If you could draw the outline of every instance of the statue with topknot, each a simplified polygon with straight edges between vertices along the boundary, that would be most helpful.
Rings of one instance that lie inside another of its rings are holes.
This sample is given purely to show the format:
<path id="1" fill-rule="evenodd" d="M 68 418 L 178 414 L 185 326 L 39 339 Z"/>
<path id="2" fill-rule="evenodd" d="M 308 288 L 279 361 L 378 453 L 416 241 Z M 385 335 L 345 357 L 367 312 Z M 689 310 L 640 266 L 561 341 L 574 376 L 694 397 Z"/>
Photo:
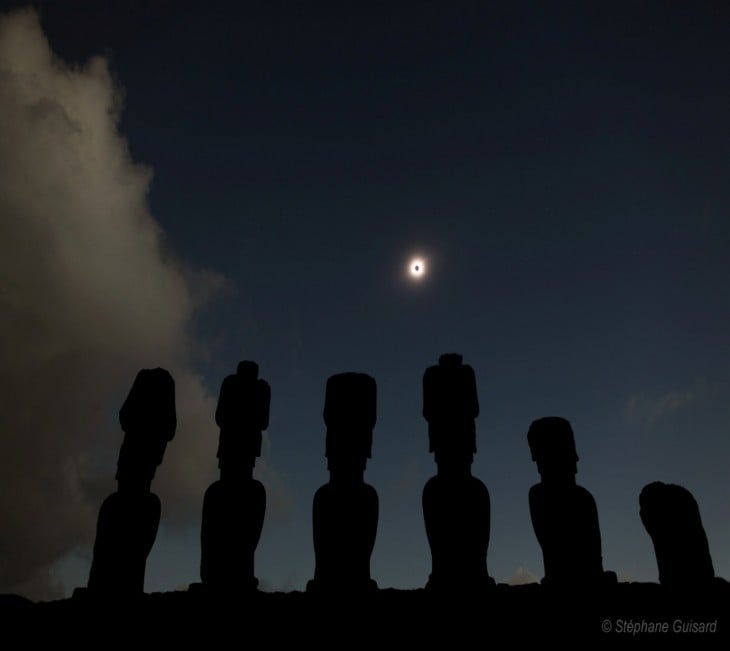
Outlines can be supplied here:
<path id="1" fill-rule="evenodd" d="M 313 536 L 315 556 L 314 578 L 308 582 L 307 591 L 333 594 L 366 592 L 375 590 L 377 586 L 370 573 L 370 560 L 376 538 L 378 519 L 378 496 L 376 490 L 364 481 L 364 472 L 372 451 L 373 431 L 376 421 L 376 381 L 364 373 L 343 373 L 329 377 L 327 382 L 323 417 L 326 425 L 325 453 L 330 479 L 318 489 L 313 499 Z"/>
<path id="2" fill-rule="evenodd" d="M 220 478 L 209 487 L 204 496 L 201 535 L 201 579 L 204 587 L 223 592 L 255 590 L 259 584 L 254 571 L 254 557 L 263 526 L 266 507 L 266 493 L 263 484 L 252 476 L 256 460 L 261 455 L 262 433 L 268 427 L 271 391 L 269 384 L 259 377 L 259 367 L 254 361 L 241 361 L 238 366 L 236 374 L 227 376 L 222 383 L 215 418 L 220 431 L 218 451 L 218 463 Z"/>
<path id="3" fill-rule="evenodd" d="M 423 376 L 423 415 L 428 423 L 429 449 L 434 455 L 438 473 L 428 480 L 423 491 L 422 501 L 425 526 L 432 557 L 432 569 L 426 588 L 435 591 L 482 591 L 495 585 L 487 570 L 487 555 L 490 533 L 490 495 L 484 483 L 472 474 L 471 469 L 476 449 L 476 431 L 475 420 L 479 414 L 476 380 L 472 367 L 463 363 L 462 355 L 445 353 L 439 359 L 438 365 L 429 367 Z"/>

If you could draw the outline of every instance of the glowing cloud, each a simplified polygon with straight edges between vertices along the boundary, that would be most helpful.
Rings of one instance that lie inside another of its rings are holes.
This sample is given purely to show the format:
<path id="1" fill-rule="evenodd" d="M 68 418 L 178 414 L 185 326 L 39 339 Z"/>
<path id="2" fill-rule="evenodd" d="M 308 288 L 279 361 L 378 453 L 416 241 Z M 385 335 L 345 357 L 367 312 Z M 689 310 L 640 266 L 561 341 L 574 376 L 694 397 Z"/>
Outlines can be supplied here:
<path id="1" fill-rule="evenodd" d="M 216 428 L 213 419 L 215 402 L 192 369 L 191 359 L 201 347 L 189 334 L 189 323 L 197 307 L 223 280 L 215 274 L 186 271 L 165 249 L 163 233 L 147 208 L 151 170 L 132 161 L 126 142 L 118 130 L 121 97 L 103 58 L 94 58 L 81 68 L 69 67 L 53 55 L 34 11 L 28 10 L 0 16 L 0 273 L 2 277 L 0 343 L 0 456 L 4 461 L 0 482 L 0 592 L 18 592 L 37 599 L 59 596 L 62 590 L 50 569 L 59 558 L 93 541 L 97 511 L 102 499 L 115 488 L 113 476 L 121 434 L 116 415 L 139 367 L 165 366 L 175 377 L 179 428 L 153 484 L 165 504 L 163 522 L 196 522 L 205 485 L 215 476 Z"/>

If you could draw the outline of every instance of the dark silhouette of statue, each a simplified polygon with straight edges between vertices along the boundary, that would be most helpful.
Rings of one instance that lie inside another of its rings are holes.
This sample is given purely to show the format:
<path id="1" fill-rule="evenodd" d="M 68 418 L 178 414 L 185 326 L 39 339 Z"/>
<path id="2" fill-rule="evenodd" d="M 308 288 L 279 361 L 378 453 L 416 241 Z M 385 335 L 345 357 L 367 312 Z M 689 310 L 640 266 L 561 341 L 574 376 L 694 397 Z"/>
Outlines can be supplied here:
<path id="1" fill-rule="evenodd" d="M 241 361 L 236 374 L 226 377 L 222 383 L 216 414 L 216 422 L 220 429 L 218 452 L 220 479 L 209 486 L 204 498 L 201 534 L 201 580 L 206 587 L 226 591 L 256 589 L 258 582 L 254 575 L 254 556 L 262 530 L 266 506 L 266 494 L 263 484 L 252 477 L 256 458 L 261 455 L 262 432 L 269 426 L 270 388 L 266 381 L 258 377 L 259 366 L 253 361 Z"/>
<path id="2" fill-rule="evenodd" d="M 486 486 L 470 472 L 476 447 L 475 420 L 479 413 L 475 376 L 472 367 L 462 363 L 462 356 L 457 354 L 445 354 L 440 357 L 438 366 L 428 367 L 423 378 L 423 414 L 428 422 L 429 451 L 434 453 L 438 473 L 425 484 L 422 499 L 425 525 L 432 556 L 432 570 L 426 588 L 437 590 L 480 590 L 493 586 L 494 582 L 487 572 L 487 554 L 490 532 L 490 498 Z"/>
<path id="3" fill-rule="evenodd" d="M 176 430 L 175 390 L 173 377 L 163 368 L 140 370 L 119 413 L 121 427 L 125 434 L 119 454 L 116 477 L 119 489 L 105 500 L 99 512 L 92 564 L 88 584 L 89 591 L 120 597 L 143 594 L 146 560 L 155 540 L 159 524 L 161 508 L 159 498 L 151 492 L 151 483 L 158 465 L 162 462 L 167 443 L 173 438 Z"/>
<path id="4" fill-rule="evenodd" d="M 371 457 L 372 435 L 376 420 L 376 382 L 371 376 L 359 373 L 344 373 L 332 376 L 327 380 L 324 413 L 326 427 L 326 452 L 330 480 L 316 491 L 313 503 L 313 535 L 315 555 L 315 576 L 307 585 L 307 591 L 332 592 L 359 592 L 376 589 L 377 585 L 370 575 L 370 559 L 376 538 L 378 518 L 378 496 L 374 488 L 363 481 L 367 459 Z"/>
<path id="5" fill-rule="evenodd" d="M 715 575 L 707 539 L 696 500 L 686 488 L 678 485 L 655 482 L 645 485 L 640 494 L 640 517 L 653 542 L 659 573 L 659 580 L 662 585 L 685 587 L 690 586 L 698 586 L 712 582 Z"/>
<path id="6" fill-rule="evenodd" d="M 603 571 L 600 530 L 596 505 L 591 493 L 575 482 L 578 458 L 572 429 L 568 420 L 558 417 L 546 417 L 533 421 L 528 432 L 528 441 L 531 452 L 541 477 L 541 482 L 532 486 L 529 492 L 530 511 L 534 530 L 543 552 L 545 575 L 542 581 L 543 585 L 561 586 L 588 585 L 615 582 L 615 573 Z"/>

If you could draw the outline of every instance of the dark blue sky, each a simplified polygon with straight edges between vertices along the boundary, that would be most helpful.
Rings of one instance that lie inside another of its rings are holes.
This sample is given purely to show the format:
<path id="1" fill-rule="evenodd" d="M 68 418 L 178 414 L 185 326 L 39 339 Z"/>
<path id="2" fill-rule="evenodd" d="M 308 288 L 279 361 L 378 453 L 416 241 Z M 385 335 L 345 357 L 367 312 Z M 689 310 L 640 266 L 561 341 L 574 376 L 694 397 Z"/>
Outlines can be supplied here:
<path id="1" fill-rule="evenodd" d="M 210 351 L 196 366 L 213 394 L 240 358 L 256 359 L 273 390 L 267 459 L 280 476 L 287 503 L 268 519 L 257 556 L 258 575 L 274 588 L 301 589 L 313 570 L 310 512 L 313 491 L 327 479 L 321 413 L 327 376 L 352 369 L 377 378 L 379 407 L 373 454 L 366 476 L 380 493 L 381 517 L 372 574 L 382 587 L 418 587 L 426 582 L 430 563 L 420 508 L 420 490 L 434 470 L 420 405 L 421 374 L 442 352 L 459 351 L 477 372 L 481 408 L 474 471 L 490 489 L 493 509 L 489 567 L 497 580 L 508 579 L 520 565 L 542 577 L 541 554 L 528 517 L 527 490 L 538 478 L 526 442 L 527 427 L 538 416 L 561 415 L 572 421 L 580 457 L 578 481 L 596 496 L 601 524 L 605 567 L 637 580 L 657 580 L 651 542 L 638 517 L 638 493 L 653 479 L 684 484 L 700 503 L 718 575 L 730 577 L 730 522 L 728 464 L 730 457 L 730 292 L 730 129 L 730 11 L 724 2 L 570 3 L 240 3 L 151 3 L 150 10 L 120 8 L 117 3 L 41 3 L 41 22 L 54 51 L 69 62 L 104 53 L 125 96 L 120 126 L 135 160 L 154 169 L 149 202 L 171 252 L 190 267 L 213 269 L 228 278 L 228 290 L 199 314 L 194 330 Z M 197 529 L 163 530 L 149 563 L 148 589 L 166 589 L 197 580 Z M 430 272 L 419 285 L 407 280 L 404 266 L 415 252 L 425 256 Z"/>

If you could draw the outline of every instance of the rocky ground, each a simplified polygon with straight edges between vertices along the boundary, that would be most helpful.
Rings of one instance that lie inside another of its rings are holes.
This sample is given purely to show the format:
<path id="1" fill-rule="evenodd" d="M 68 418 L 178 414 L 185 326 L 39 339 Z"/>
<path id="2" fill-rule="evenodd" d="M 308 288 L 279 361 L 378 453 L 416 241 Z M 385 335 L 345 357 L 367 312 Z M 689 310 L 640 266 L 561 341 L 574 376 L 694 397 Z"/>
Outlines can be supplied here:
<path id="1" fill-rule="evenodd" d="M 0 622 L 8 640 L 20 638 L 26 643 L 69 643 L 86 648 L 131 643 L 141 648 L 174 644 L 255 646 L 310 645 L 332 648 L 399 644 L 460 647 L 581 640 L 621 644 L 632 642 L 678 642 L 687 647 L 707 646 L 727 648 L 730 637 L 730 583 L 720 580 L 703 589 L 677 591 L 654 584 L 621 583 L 596 590 L 555 591 L 536 584 L 520 586 L 501 585 L 482 594 L 435 594 L 422 590 L 381 589 L 367 594 L 316 595 L 302 592 L 277 593 L 247 592 L 226 595 L 210 593 L 198 585 L 187 591 L 143 595 L 135 599 L 100 598 L 80 589 L 71 599 L 34 603 L 14 595 L 0 595 Z"/>

